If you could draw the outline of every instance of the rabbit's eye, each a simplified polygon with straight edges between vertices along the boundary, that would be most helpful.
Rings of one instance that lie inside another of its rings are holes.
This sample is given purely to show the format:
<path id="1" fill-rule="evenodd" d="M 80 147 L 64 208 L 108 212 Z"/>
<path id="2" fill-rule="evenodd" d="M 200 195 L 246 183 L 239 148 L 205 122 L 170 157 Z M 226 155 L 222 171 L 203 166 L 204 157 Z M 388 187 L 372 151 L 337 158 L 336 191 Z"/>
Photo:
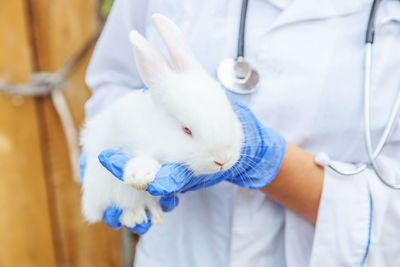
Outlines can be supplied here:
<path id="1" fill-rule="evenodd" d="M 186 127 L 184 127 L 182 128 L 184 133 L 190 136 L 192 136 L 192 133 L 190 129 Z"/>

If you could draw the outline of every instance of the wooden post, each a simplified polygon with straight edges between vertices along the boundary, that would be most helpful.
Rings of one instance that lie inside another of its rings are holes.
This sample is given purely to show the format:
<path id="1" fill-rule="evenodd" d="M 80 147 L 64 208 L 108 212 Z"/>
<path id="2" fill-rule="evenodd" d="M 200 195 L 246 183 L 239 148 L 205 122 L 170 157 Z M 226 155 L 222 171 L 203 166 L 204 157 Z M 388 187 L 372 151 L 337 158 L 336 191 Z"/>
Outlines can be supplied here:
<path id="1" fill-rule="evenodd" d="M 13 98 L 0 94 L 0 223 L 0 266 L 69 266 L 73 267 L 108 266 L 122 266 L 120 234 L 100 224 L 90 226 L 83 221 L 80 210 L 80 186 L 73 181 L 65 138 L 60 122 L 49 97 L 31 98 Z M 61 67 L 92 35 L 97 29 L 97 1 L 93 0 L 0 0 L 0 78 L 6 78 L 10 82 L 26 82 L 29 74 L 35 71 L 54 71 Z M 80 126 L 83 119 L 83 104 L 90 95 L 84 84 L 83 77 L 88 60 L 88 56 L 74 71 L 68 80 L 67 87 L 64 92 L 72 112 L 76 127 Z"/>

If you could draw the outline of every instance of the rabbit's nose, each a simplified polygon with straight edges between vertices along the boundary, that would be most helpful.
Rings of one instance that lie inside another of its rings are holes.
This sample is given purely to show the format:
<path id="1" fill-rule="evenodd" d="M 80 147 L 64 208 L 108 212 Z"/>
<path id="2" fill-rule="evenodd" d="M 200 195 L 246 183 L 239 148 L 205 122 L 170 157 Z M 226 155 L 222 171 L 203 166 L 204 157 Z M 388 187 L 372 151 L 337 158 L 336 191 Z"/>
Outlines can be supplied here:
<path id="1" fill-rule="evenodd" d="M 223 163 L 221 163 L 217 161 L 214 161 L 215 164 L 221 167 L 225 164 Z"/>

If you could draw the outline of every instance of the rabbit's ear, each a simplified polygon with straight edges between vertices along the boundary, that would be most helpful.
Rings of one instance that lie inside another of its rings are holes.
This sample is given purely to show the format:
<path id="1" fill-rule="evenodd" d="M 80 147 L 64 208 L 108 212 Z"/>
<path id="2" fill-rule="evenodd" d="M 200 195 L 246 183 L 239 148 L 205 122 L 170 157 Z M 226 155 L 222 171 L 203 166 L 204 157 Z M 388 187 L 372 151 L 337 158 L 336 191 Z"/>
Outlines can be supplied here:
<path id="1" fill-rule="evenodd" d="M 197 60 L 195 59 L 182 31 L 170 20 L 166 17 L 160 14 L 154 14 L 152 17 L 153 24 L 163 40 L 168 50 L 172 60 L 175 70 L 180 71 L 188 70 L 198 66 Z"/>
<path id="2" fill-rule="evenodd" d="M 134 30 L 130 32 L 130 40 L 133 45 L 134 49 L 136 63 L 141 77 L 143 81 L 147 87 L 151 87 L 154 83 L 160 82 L 160 79 L 165 76 L 165 74 L 172 72 L 172 70 L 168 62 L 164 56 L 149 42 L 139 33 Z"/>

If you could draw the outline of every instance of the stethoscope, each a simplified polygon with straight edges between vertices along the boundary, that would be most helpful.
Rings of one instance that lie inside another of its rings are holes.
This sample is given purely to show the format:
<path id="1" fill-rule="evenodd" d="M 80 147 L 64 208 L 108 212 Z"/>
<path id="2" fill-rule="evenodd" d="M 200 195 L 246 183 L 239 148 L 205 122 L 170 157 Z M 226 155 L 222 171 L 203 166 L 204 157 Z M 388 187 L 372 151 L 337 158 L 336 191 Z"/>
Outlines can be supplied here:
<path id="1" fill-rule="evenodd" d="M 248 0 L 243 0 L 242 5 L 240 19 L 239 36 L 238 40 L 237 55 L 236 59 L 228 58 L 223 60 L 218 67 L 217 72 L 217 76 L 222 85 L 227 89 L 236 93 L 243 94 L 248 94 L 253 93 L 256 89 L 257 85 L 259 81 L 259 77 L 258 72 L 251 68 L 250 64 L 244 60 L 244 41 L 246 16 L 247 12 Z"/>
<path id="2" fill-rule="evenodd" d="M 365 141 L 369 162 L 362 162 L 357 164 L 357 167 L 347 170 L 341 168 L 332 161 L 327 154 L 323 153 L 318 154 L 315 159 L 317 164 L 327 167 L 339 174 L 347 176 L 354 175 L 360 173 L 369 167 L 371 167 L 383 184 L 393 189 L 400 189 L 400 184 L 393 184 L 386 180 L 383 176 L 377 165 L 376 160 L 383 148 L 395 124 L 400 106 L 400 90 L 398 94 L 383 133 L 379 140 L 378 144 L 374 151 L 372 147 L 370 116 L 370 99 L 371 81 L 372 59 L 372 49 L 374 41 L 375 27 L 375 17 L 381 0 L 373 0 L 367 26 L 365 44 L 364 81 L 363 90 L 364 88 L 364 129 Z M 244 39 L 246 15 L 247 11 L 248 0 L 243 0 L 240 19 L 240 25 L 238 43 L 238 50 L 236 59 L 224 59 L 220 64 L 217 70 L 217 78 L 226 89 L 241 94 L 251 94 L 256 90 L 259 79 L 258 72 L 251 68 L 250 64 L 244 60 Z"/>

